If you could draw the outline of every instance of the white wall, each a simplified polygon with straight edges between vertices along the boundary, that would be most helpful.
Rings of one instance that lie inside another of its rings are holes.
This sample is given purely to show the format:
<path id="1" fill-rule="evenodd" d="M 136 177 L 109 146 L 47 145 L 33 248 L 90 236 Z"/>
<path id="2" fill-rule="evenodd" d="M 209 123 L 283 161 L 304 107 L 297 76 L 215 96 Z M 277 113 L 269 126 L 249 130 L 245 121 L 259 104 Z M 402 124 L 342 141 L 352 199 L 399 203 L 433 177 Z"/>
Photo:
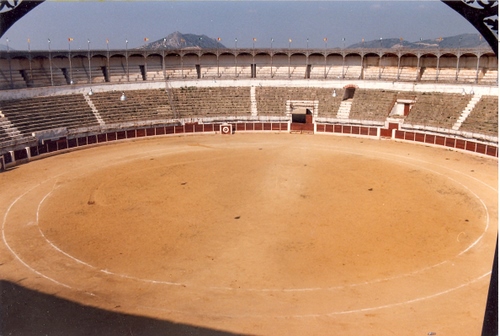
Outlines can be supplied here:
<path id="1" fill-rule="evenodd" d="M 310 79 L 274 80 L 254 79 L 208 80 L 187 80 L 169 81 L 169 85 L 174 88 L 194 86 L 199 87 L 249 87 L 253 86 L 278 87 L 293 87 L 342 88 L 347 85 L 354 85 L 360 88 L 367 89 L 382 89 L 396 91 L 433 92 L 454 93 L 462 93 L 463 89 L 467 93 L 473 91 L 477 94 L 490 95 L 499 95 L 499 87 L 464 84 L 415 83 L 399 82 L 351 80 L 314 80 Z M 0 100 L 27 98 L 42 96 L 76 94 L 78 93 L 85 94 L 92 88 L 93 92 L 118 91 L 124 91 L 144 89 L 161 89 L 166 87 L 164 82 L 145 82 L 118 84 L 113 83 L 96 85 L 60 86 L 54 87 L 32 88 L 0 91 Z"/>

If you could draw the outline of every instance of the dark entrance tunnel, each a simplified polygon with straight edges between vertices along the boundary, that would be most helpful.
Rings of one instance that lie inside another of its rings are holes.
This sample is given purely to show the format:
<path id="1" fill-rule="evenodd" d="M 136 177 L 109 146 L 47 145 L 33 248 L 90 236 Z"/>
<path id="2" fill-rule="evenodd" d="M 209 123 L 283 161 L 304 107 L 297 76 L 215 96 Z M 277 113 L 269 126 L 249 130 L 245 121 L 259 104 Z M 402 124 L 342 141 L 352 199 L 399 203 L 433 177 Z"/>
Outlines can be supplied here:
<path id="1" fill-rule="evenodd" d="M 307 124 L 311 124 L 312 122 L 312 111 L 309 109 L 302 109 L 298 111 L 293 113 L 292 116 L 292 123 L 298 123 Z"/>

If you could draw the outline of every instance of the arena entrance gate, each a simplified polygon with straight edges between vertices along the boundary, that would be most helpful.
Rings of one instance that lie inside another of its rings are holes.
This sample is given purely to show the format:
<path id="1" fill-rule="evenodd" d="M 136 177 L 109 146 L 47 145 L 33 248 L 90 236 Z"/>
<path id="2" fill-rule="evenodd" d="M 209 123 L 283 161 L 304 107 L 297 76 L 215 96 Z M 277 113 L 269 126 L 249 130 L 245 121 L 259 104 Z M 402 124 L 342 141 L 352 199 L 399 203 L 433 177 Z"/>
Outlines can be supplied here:
<path id="1" fill-rule="evenodd" d="M 287 116 L 291 122 L 290 127 L 290 132 L 305 133 L 314 133 L 314 119 L 318 114 L 318 109 L 319 101 L 306 101 L 290 100 L 286 102 L 286 112 Z"/>

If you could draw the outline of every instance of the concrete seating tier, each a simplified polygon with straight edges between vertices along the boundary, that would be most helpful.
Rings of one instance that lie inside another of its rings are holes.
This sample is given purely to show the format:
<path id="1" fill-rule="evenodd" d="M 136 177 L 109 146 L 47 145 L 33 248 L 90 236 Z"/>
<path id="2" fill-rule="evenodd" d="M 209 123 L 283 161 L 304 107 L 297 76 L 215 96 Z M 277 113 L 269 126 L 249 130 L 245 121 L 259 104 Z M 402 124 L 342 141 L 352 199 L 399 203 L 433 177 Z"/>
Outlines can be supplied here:
<path id="1" fill-rule="evenodd" d="M 110 66 L 108 70 L 108 74 L 110 82 L 127 82 L 127 68 L 119 65 L 120 66 Z M 128 77 L 131 82 L 143 81 L 143 77 L 139 66 L 129 66 L 128 71 Z"/>
<path id="2" fill-rule="evenodd" d="M 32 138 L 31 136 L 26 136 L 22 134 L 21 133 L 17 127 L 11 123 L 9 119 L 2 114 L 1 116 L 0 114 L 0 133 L 3 135 L 0 135 L 0 143 L 2 142 L 17 141 L 21 141 L 24 139 L 22 138 L 27 139 Z M 1 144 L 0 147 L 1 149 Z"/>
<path id="3" fill-rule="evenodd" d="M 223 78 L 234 78 L 235 76 L 235 71 L 234 67 L 224 66 L 226 67 L 220 67 L 219 72 L 220 70 L 220 77 Z"/>
<path id="4" fill-rule="evenodd" d="M 106 81 L 105 75 L 104 74 L 105 68 L 103 67 L 94 67 L 96 68 L 92 68 L 92 74 L 91 72 L 92 79 L 92 83 L 97 83 L 95 84 L 101 83 L 105 83 Z"/>
<path id="5" fill-rule="evenodd" d="M 306 77 L 306 66 L 291 66 L 290 73 L 290 78 L 301 79 L 307 78 Z"/>
<path id="6" fill-rule="evenodd" d="M 310 73 L 310 79 L 322 79 L 326 78 L 337 79 L 343 78 L 350 79 L 380 80 L 436 82 L 436 76 L 438 82 L 476 83 L 476 69 L 459 68 L 458 76 L 455 68 L 440 68 L 438 73 L 436 68 L 431 67 L 419 69 L 415 67 L 401 67 L 398 74 L 398 67 L 388 67 L 368 66 L 363 69 L 359 66 L 347 65 L 343 67 L 327 65 L 326 74 L 324 65 L 312 65 Z M 49 69 L 28 69 L 12 71 L 12 81 L 15 88 L 38 87 L 54 86 L 67 85 L 72 80 L 74 84 L 86 84 L 90 81 L 88 68 L 83 67 L 62 69 L 54 67 L 52 74 L 52 82 Z M 161 65 L 148 65 L 143 69 L 139 66 L 130 66 L 128 75 L 130 82 L 134 82 L 146 80 L 151 81 L 163 81 L 165 76 L 169 79 L 197 79 L 198 75 L 194 67 L 187 66 L 182 69 L 178 68 L 166 68 L 164 74 Z M 273 66 L 271 72 L 271 66 L 257 66 L 257 78 L 275 78 L 279 79 L 290 78 L 302 79 L 306 77 L 306 66 Z M 201 79 L 227 78 L 251 78 L 251 69 L 248 65 L 237 68 L 226 66 L 220 68 L 217 74 L 217 67 L 206 67 L 201 69 Z M 110 83 L 127 83 L 127 70 L 124 66 L 118 65 L 108 68 L 108 77 Z M 477 76 L 478 84 L 493 85 L 497 83 L 498 72 L 495 68 L 487 71 L 481 70 Z M 92 67 L 92 83 L 101 83 L 106 82 L 102 67 Z M 0 69 L 0 89 L 11 89 L 10 73 Z"/>
<path id="7" fill-rule="evenodd" d="M 437 75 L 437 69 L 433 67 L 422 67 L 420 70 L 420 81 L 436 81 Z"/>
<path id="8" fill-rule="evenodd" d="M 475 83 L 476 81 L 476 69 L 462 68 L 460 69 L 459 69 L 457 81 L 464 83 Z"/>
<path id="9" fill-rule="evenodd" d="M 397 67 L 389 66 L 385 66 L 381 68 L 381 79 L 384 80 L 392 80 L 394 81 L 398 79 L 398 69 Z"/>
<path id="10" fill-rule="evenodd" d="M 24 70 L 24 76 L 25 80 L 28 84 L 29 87 L 39 87 L 50 86 L 52 81 L 54 86 L 59 86 L 68 85 L 70 82 L 69 69 L 63 68 L 64 69 L 54 67 L 52 73 L 52 79 L 50 73 L 50 69 L 44 69 L 41 71 L 40 78 L 36 78 L 36 74 L 33 74 L 33 80 L 30 79 L 31 75 L 29 71 Z"/>
<path id="11" fill-rule="evenodd" d="M 361 75 L 361 66 L 357 66 L 349 65 L 341 66 L 343 65 L 337 66 L 327 65 L 326 70 L 326 78 L 335 79 L 345 78 L 348 79 L 359 79 Z M 324 65 L 315 65 L 311 67 L 310 79 L 325 79 L 325 69 Z"/>
<path id="12" fill-rule="evenodd" d="M 376 90 L 356 89 L 353 99 L 349 118 L 357 120 L 385 121 L 390 112 L 393 107 L 396 100 L 397 93 L 392 91 Z"/>
<path id="13" fill-rule="evenodd" d="M 405 120 L 405 124 L 409 124 L 445 128 L 450 129 L 460 116 L 463 110 L 464 110 L 471 98 L 471 95 L 467 95 L 446 93 L 415 93 L 415 103 Z"/>
<path id="14" fill-rule="evenodd" d="M 272 70 L 272 77 L 280 79 L 281 78 L 289 78 L 289 71 L 291 74 L 291 66 L 290 68 L 287 66 L 274 66 Z"/>
<path id="15" fill-rule="evenodd" d="M 349 65 L 350 66 L 345 66 L 344 71 L 344 78 L 349 79 L 360 79 L 362 75 L 362 68 L 361 66 L 357 66 Z"/>
<path id="16" fill-rule="evenodd" d="M 87 72 L 80 69 L 72 69 L 70 73 L 70 68 L 64 68 L 62 69 L 54 69 L 52 77 L 55 87 L 56 86 L 68 85 L 72 80 L 74 84 L 87 84 L 89 80 Z M 95 68 L 97 69 L 93 69 L 93 78 L 100 76 L 104 80 L 103 74 L 101 69 Z M 37 83 L 35 80 L 34 86 L 40 87 L 45 86 L 41 83 Z M 50 82 L 50 72 L 46 73 L 45 78 L 49 78 Z M 98 83 L 102 81 L 94 81 Z"/>
<path id="17" fill-rule="evenodd" d="M 216 87 L 210 88 L 188 87 L 184 87 L 176 89 L 172 89 L 173 97 L 173 103 L 176 111 L 181 118 L 207 117 L 230 116 L 235 115 L 250 116 L 251 111 L 250 90 L 248 87 Z"/>
<path id="18" fill-rule="evenodd" d="M 439 70 L 438 77 L 438 81 L 443 82 L 456 82 L 457 80 L 457 73 L 456 69 L 450 68 L 440 68 Z"/>
<path id="19" fill-rule="evenodd" d="M 186 87 L 171 89 L 171 101 L 165 89 L 154 89 L 125 91 L 126 101 L 120 101 L 122 91 L 96 92 L 89 97 L 106 125 L 127 122 L 184 118 L 237 116 L 251 116 L 251 87 L 246 87 Z M 7 118 L 0 118 L 0 142 L 11 140 L 13 136 L 28 137 L 34 132 L 60 128 L 76 128 L 98 126 L 97 120 L 82 94 L 72 94 L 0 101 L 0 111 Z M 353 97 L 349 116 L 350 120 L 385 121 L 397 98 L 415 101 L 409 115 L 404 118 L 404 124 L 451 129 L 471 99 L 471 95 L 443 93 L 411 92 L 400 92 L 357 88 Z M 255 93 L 258 116 L 286 116 L 288 101 L 310 101 L 313 108 L 313 101 L 318 103 L 318 117 L 336 118 L 345 90 L 338 88 L 334 97 L 332 88 L 297 87 L 267 87 L 255 86 Z M 464 122 L 459 130 L 469 132 L 497 136 L 498 128 L 498 96 L 483 96 Z M 16 133 L 8 131 L 14 129 Z M 2 119 L 8 124 L 3 124 Z"/>
<path id="20" fill-rule="evenodd" d="M 146 80 L 151 81 L 164 81 L 164 76 L 163 69 L 161 64 L 147 64 L 146 69 Z"/>
<path id="21" fill-rule="evenodd" d="M 467 118 L 462 124 L 460 130 L 465 131 L 493 136 L 498 136 L 498 96 L 482 96 L 481 98 Z"/>
<path id="22" fill-rule="evenodd" d="M 167 79 L 180 79 L 184 78 L 191 79 L 196 79 L 197 77 L 197 73 L 195 68 L 193 67 L 185 67 L 181 69 L 179 68 L 166 68 L 166 75 Z"/>
<path id="23" fill-rule="evenodd" d="M 69 73 L 69 68 L 68 71 L 68 77 L 70 78 L 70 82 L 72 80 L 74 84 L 84 84 L 89 83 L 89 73 L 88 69 L 83 67 L 78 67 L 80 68 L 72 68 L 71 73 Z M 93 70 L 94 76 L 99 75 L 95 70 L 94 68 Z M 100 75 L 102 76 L 102 72 L 100 70 L 101 74 Z"/>
<path id="24" fill-rule="evenodd" d="M 236 77 L 241 78 L 251 78 L 251 70 L 250 66 L 238 66 L 236 72 L 237 73 Z"/>
<path id="25" fill-rule="evenodd" d="M 216 67 L 206 67 L 201 69 L 201 78 L 218 78 L 220 73 L 220 66 L 219 69 Z"/>
<path id="26" fill-rule="evenodd" d="M 83 67 L 71 68 L 71 74 L 69 69 L 65 69 L 68 82 L 72 80 L 74 84 L 85 84 L 89 83 L 90 75 L 92 79 L 92 83 L 102 83 L 106 81 L 104 76 L 103 69 L 96 66 L 91 68 L 91 71 L 89 71 L 88 67 Z"/>
<path id="27" fill-rule="evenodd" d="M 11 140 L 11 138 L 4 130 L 0 125 L 0 144 L 3 142 L 5 142 Z M 2 120 L 1 116 L 0 119 L 0 123 L 1 125 Z"/>
<path id="28" fill-rule="evenodd" d="M 120 100 L 122 92 L 108 92 L 94 93 L 91 97 L 92 102 L 98 111 L 101 117 L 106 124 L 111 124 L 144 120 L 151 120 L 168 119 L 173 118 L 174 115 L 169 102 L 168 94 L 162 89 L 154 90 L 134 90 L 125 92 L 126 98 L 125 102 Z"/>
<path id="29" fill-rule="evenodd" d="M 11 72 L 3 70 L 0 69 L 0 89 L 11 89 L 11 88 L 15 89 L 26 88 L 27 84 L 20 71 L 13 71 Z M 12 81 L 13 87 L 11 87 L 11 73 L 12 75 Z"/>
<path id="30" fill-rule="evenodd" d="M 108 75 L 110 82 L 126 82 L 127 80 L 127 71 L 125 67 L 119 66 L 110 66 L 108 69 Z"/>
<path id="31" fill-rule="evenodd" d="M 267 79 L 271 78 L 271 70 L 272 68 L 274 74 L 275 67 L 271 68 L 271 66 L 265 65 L 263 66 L 257 66 L 256 69 L 256 74 L 257 78 L 265 78 Z"/>
<path id="32" fill-rule="evenodd" d="M 342 100 L 343 90 L 339 89 L 336 90 L 337 95 L 336 97 L 332 97 L 333 89 L 315 88 L 294 88 L 272 87 L 256 87 L 256 93 L 257 109 L 260 116 L 284 116 L 286 112 L 287 101 L 291 100 L 306 101 L 318 101 L 318 116 L 323 117 L 335 117 Z"/>
<path id="33" fill-rule="evenodd" d="M 198 78 L 198 74 L 196 69 L 197 68 L 193 66 L 191 67 L 187 67 L 183 69 L 183 73 L 184 77 L 182 78 L 191 79 L 196 79 Z"/>
<path id="34" fill-rule="evenodd" d="M 51 86 L 52 82 L 54 81 L 60 85 L 67 84 L 64 76 L 61 71 L 56 71 L 52 76 L 52 81 L 51 78 L 50 71 L 47 71 L 47 69 L 31 69 L 33 70 L 24 71 L 24 78 L 26 82 L 29 87 L 38 87 Z M 23 75 L 23 72 L 20 73 Z"/>
<path id="35" fill-rule="evenodd" d="M 375 80 L 379 79 L 380 73 L 381 70 L 379 66 L 366 66 L 364 69 L 363 75 L 363 79 L 366 79 Z"/>
<path id="36" fill-rule="evenodd" d="M 347 71 L 347 66 L 342 67 L 342 66 L 338 65 L 340 66 L 328 66 L 327 69 L 327 78 L 338 79 L 342 78 L 343 74 L 345 77 L 345 75 Z"/>
<path id="37" fill-rule="evenodd" d="M 310 74 L 310 78 L 313 79 L 324 79 L 325 77 L 325 66 L 323 65 L 312 65 Z M 328 67 L 327 65 L 326 71 L 328 71 Z"/>
<path id="38" fill-rule="evenodd" d="M 498 70 L 496 69 L 487 69 L 489 70 L 485 70 L 482 72 L 480 71 L 479 79 L 479 83 L 481 84 L 485 84 L 492 85 L 498 84 Z"/>
<path id="39" fill-rule="evenodd" d="M 19 131 L 25 136 L 31 136 L 32 132 L 54 129 L 64 127 L 69 129 L 74 128 L 93 126 L 98 126 L 97 121 L 91 109 L 81 94 L 72 95 L 50 96 L 25 99 L 8 100 L 0 101 L 0 110 Z"/>
<path id="40" fill-rule="evenodd" d="M 407 91 L 399 91 L 397 94 L 397 100 L 406 100 L 415 101 L 416 97 L 418 94 L 414 92 L 410 91 L 406 92 Z"/>
<path id="41" fill-rule="evenodd" d="M 418 78 L 419 72 L 419 68 L 415 67 L 403 66 L 400 69 L 399 76 L 399 80 L 402 81 L 416 81 Z"/>
<path id="42" fill-rule="evenodd" d="M 66 85 L 70 82 L 69 71 L 70 70 L 57 68 L 53 69 L 52 80 L 54 84 L 54 86 L 61 86 Z"/>
<path id="43" fill-rule="evenodd" d="M 106 78 L 104 76 L 104 68 L 102 67 L 92 67 L 92 71 L 89 73 L 87 73 L 87 76 L 90 75 L 92 78 L 92 83 L 97 84 L 106 82 Z M 80 83 L 84 84 L 89 82 L 89 78 L 84 79 L 82 76 L 81 80 L 82 82 Z"/>

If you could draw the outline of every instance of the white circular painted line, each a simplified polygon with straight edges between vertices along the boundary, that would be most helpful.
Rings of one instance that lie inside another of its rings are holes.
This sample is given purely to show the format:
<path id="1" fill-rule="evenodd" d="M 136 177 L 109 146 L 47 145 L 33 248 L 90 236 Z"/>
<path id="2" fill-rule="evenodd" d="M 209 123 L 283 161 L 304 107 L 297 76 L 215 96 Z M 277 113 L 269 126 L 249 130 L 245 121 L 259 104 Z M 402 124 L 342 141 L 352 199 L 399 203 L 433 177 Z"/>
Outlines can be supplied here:
<path id="1" fill-rule="evenodd" d="M 476 198 L 480 202 L 485 213 L 485 227 L 482 234 L 473 242 L 453 258 L 441 262 L 415 271 L 390 277 L 364 282 L 332 287 L 294 288 L 284 288 L 280 289 L 268 288 L 245 288 L 193 286 L 183 283 L 139 278 L 124 274 L 115 273 L 105 269 L 99 269 L 86 262 L 79 259 L 64 251 L 46 237 L 38 225 L 40 210 L 43 203 L 48 199 L 55 189 L 55 187 L 42 198 L 37 207 L 36 214 L 36 225 L 41 236 L 47 243 L 53 249 L 78 263 L 102 273 L 126 279 L 148 283 L 165 285 L 207 289 L 212 290 L 234 291 L 238 290 L 243 291 L 276 292 L 305 292 L 325 290 L 336 290 L 350 287 L 368 285 L 381 282 L 393 280 L 414 275 L 447 263 L 471 250 L 482 240 L 488 229 L 490 224 L 490 219 L 489 210 L 484 201 L 474 192 L 462 183 L 450 177 L 429 168 L 417 167 L 445 177 L 464 188 Z M 470 285 L 481 280 L 492 273 L 488 272 L 458 286 L 429 295 L 405 301 L 378 306 L 320 314 L 291 315 L 285 317 L 311 317 L 328 316 L 352 313 L 356 313 L 373 310 L 388 308 L 411 303 L 426 300 L 452 292 Z M 20 257 L 9 244 L 6 234 L 6 230 L 7 220 L 11 210 L 17 203 L 29 193 L 33 191 L 44 183 L 63 175 L 61 174 L 46 180 L 31 188 L 17 197 L 9 206 L 4 215 L 2 225 L 2 238 L 5 245 L 11 254 L 22 264 L 34 273 L 56 284 L 72 290 L 79 290 L 48 276 L 37 270 L 31 265 Z M 125 163 L 144 158 L 154 152 L 165 152 L 160 149 L 141 153 L 141 155 L 118 162 L 115 162 L 107 167 Z M 486 186 L 495 191 L 496 189 L 476 178 L 440 165 L 435 165 L 440 167 L 468 177 Z M 417 166 L 414 164 L 399 160 L 395 161 L 412 166 Z M 357 152 L 349 152 L 344 150 L 343 153 L 356 154 L 360 154 Z M 392 154 L 392 156 L 402 158 L 404 157 Z M 416 161 L 421 161 L 411 158 L 404 158 Z M 260 315 L 250 315 L 257 318 Z M 432 163 L 424 161 L 427 165 Z M 184 150 L 180 153 L 188 152 Z M 174 153 L 168 153 L 164 155 L 173 154 Z M 365 152 L 364 156 L 368 156 Z"/>

